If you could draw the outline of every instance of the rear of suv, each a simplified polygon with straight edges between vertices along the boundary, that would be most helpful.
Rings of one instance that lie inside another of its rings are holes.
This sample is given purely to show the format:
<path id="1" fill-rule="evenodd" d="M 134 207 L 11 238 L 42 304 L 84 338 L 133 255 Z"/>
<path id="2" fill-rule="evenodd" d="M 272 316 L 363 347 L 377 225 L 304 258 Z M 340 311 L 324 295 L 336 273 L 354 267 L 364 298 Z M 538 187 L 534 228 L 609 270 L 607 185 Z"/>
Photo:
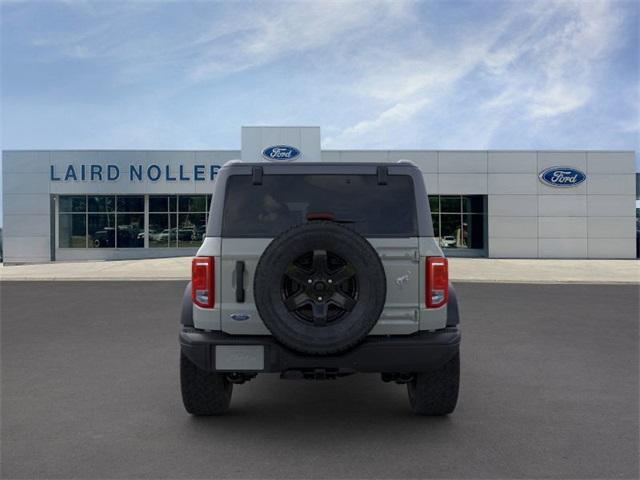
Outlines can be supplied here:
<path id="1" fill-rule="evenodd" d="M 181 392 L 186 410 L 193 415 L 219 415 L 228 409 L 234 384 L 241 384 L 261 373 L 277 373 L 288 379 L 318 379 L 335 378 L 359 372 L 380 373 L 383 380 L 407 384 L 410 405 L 415 414 L 444 415 L 453 412 L 457 401 L 459 384 L 459 319 L 456 295 L 448 279 L 448 264 L 434 235 L 422 173 L 412 163 L 383 164 L 361 163 L 252 163 L 229 162 L 218 173 L 205 239 L 192 263 L 192 279 L 185 291 L 181 319 Z"/>

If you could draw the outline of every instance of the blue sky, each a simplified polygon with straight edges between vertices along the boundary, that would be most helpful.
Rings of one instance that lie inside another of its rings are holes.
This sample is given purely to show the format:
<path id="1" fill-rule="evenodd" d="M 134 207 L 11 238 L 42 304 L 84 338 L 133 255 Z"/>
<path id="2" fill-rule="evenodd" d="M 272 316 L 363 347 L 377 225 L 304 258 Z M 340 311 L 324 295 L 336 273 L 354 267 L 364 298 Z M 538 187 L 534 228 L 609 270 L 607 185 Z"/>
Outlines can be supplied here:
<path id="1" fill-rule="evenodd" d="M 568 1 L 460 2 L 380 1 L 214 2 L 6 1 L 1 2 L 2 50 L 2 149 L 116 148 L 239 149 L 240 125 L 320 125 L 323 133 L 323 148 L 534 149 L 639 149 L 639 7 L 636 1 Z"/>

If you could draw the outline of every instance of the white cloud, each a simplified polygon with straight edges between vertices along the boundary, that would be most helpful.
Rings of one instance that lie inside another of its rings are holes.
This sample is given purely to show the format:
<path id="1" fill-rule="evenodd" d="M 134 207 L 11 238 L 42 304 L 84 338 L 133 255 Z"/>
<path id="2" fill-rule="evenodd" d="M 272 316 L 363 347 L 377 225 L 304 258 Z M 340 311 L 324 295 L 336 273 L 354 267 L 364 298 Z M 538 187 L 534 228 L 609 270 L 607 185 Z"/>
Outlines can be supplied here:
<path id="1" fill-rule="evenodd" d="M 167 32 L 167 23 L 163 22 L 156 30 L 143 22 L 153 11 L 168 4 L 164 2 L 98 2 L 86 0 L 68 0 L 62 3 L 78 18 L 86 17 L 86 21 L 79 21 L 71 31 L 52 28 L 36 35 L 31 41 L 32 45 L 48 50 L 50 55 L 81 59 L 94 59 L 119 63 L 136 62 L 140 68 L 147 64 L 182 65 L 192 80 L 204 80 L 219 77 L 267 64 L 297 53 L 340 47 L 341 42 L 357 40 L 361 36 L 368 36 L 376 28 L 382 31 L 395 23 L 406 20 L 408 10 L 412 4 L 409 0 L 293 1 L 229 2 L 209 3 L 206 16 L 198 16 L 200 2 L 185 3 L 182 13 L 187 17 L 192 16 L 191 27 Z"/>
<path id="2" fill-rule="evenodd" d="M 356 144 L 393 128 L 406 127 L 427 105 L 446 116 L 446 109 L 437 107 L 469 95 L 465 89 L 472 88 L 476 93 L 468 99 L 479 107 L 469 122 L 473 122 L 479 138 L 489 140 L 492 131 L 515 116 L 528 116 L 532 121 L 554 117 L 574 111 L 588 103 L 599 86 L 599 66 L 617 44 L 617 33 L 624 18 L 618 4 L 604 1 L 575 1 L 511 3 L 508 10 L 487 25 L 474 25 L 473 31 L 467 32 L 462 28 L 455 42 L 438 41 L 426 30 L 424 36 L 413 39 L 426 47 L 422 50 L 404 45 L 407 54 L 390 63 L 388 69 L 366 71 L 356 93 L 383 103 L 377 111 L 373 111 L 370 119 L 364 118 L 331 137 L 327 143 L 334 147 Z M 398 107 L 409 104 L 417 106 L 400 119 L 391 113 Z M 473 74 L 471 85 L 460 85 Z M 468 111 L 473 111 L 473 105 L 467 105 Z"/>
<path id="3" fill-rule="evenodd" d="M 620 39 L 618 34 L 625 16 L 624 2 L 590 1 L 547 1 L 492 3 L 487 7 L 473 1 L 462 16 L 461 7 L 435 3 L 404 1 L 185 2 L 178 9 L 173 2 L 100 2 L 85 0 L 65 1 L 69 24 L 41 23 L 21 37 L 35 45 L 38 60 L 91 62 L 108 67 L 110 86 L 145 85 L 132 95 L 144 96 L 151 104 L 172 103 L 177 97 L 185 101 L 182 112 L 216 110 L 219 101 L 256 99 L 255 113 L 249 102 L 233 118 L 237 123 L 266 117 L 268 121 L 301 121 L 322 124 L 327 136 L 323 145 L 335 148 L 380 145 L 410 147 L 428 141 L 428 146 L 479 148 L 490 144 L 495 133 L 517 122 L 527 131 L 566 120 L 570 113 L 601 101 L 606 66 Z M 260 106 L 281 99 L 285 113 L 273 120 Z M 252 75 L 281 90 L 272 100 Z M 236 77 L 247 91 L 238 93 L 224 77 L 242 72 Z M 492 13 L 475 20 L 472 13 L 488 7 Z M 134 136 L 152 137 L 152 133 L 143 129 Z M 308 114 L 298 114 L 309 104 Z M 25 6 L 37 11 L 37 3 Z M 168 20 L 171 11 L 178 17 Z"/>
<path id="4" fill-rule="evenodd" d="M 330 148 L 337 146 L 352 138 L 361 136 L 370 132 L 397 125 L 405 122 L 410 119 L 427 105 L 428 100 L 423 99 L 416 102 L 404 103 L 398 103 L 379 114 L 376 118 L 369 120 L 364 120 L 353 125 L 344 130 L 336 137 L 326 137 L 323 143 L 325 147 Z"/>
<path id="5" fill-rule="evenodd" d="M 192 73 L 193 78 L 199 79 L 223 75 L 267 64 L 292 54 L 326 48 L 335 48 L 336 44 L 351 36 L 391 23 L 404 16 L 407 1 L 378 1 L 354 1 L 271 3 L 261 4 L 262 10 L 235 11 L 233 21 L 227 19 L 217 22 L 210 29 L 211 33 L 200 40 L 201 45 L 206 45 L 209 50 L 199 61 Z M 228 30 L 228 25 L 234 25 L 235 31 L 227 32 L 222 39 L 220 31 Z"/>
<path id="6" fill-rule="evenodd" d="M 591 97 L 592 92 L 588 85 L 580 84 L 572 85 L 567 82 L 560 81 L 556 81 L 547 86 L 543 91 L 532 93 L 529 98 L 530 102 L 528 110 L 532 117 L 550 117 L 570 112 L 586 104 Z"/>

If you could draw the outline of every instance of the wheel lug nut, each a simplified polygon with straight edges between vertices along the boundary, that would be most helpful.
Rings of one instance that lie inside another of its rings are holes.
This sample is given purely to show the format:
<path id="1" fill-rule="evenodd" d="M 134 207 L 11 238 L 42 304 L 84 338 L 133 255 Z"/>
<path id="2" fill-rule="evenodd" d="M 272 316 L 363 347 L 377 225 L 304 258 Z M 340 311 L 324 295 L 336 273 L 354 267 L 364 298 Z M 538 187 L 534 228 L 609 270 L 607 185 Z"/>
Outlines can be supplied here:
<path id="1" fill-rule="evenodd" d="M 318 301 L 322 301 L 322 297 L 318 297 Z"/>
<path id="2" fill-rule="evenodd" d="M 332 281 L 332 279 L 328 279 L 328 283 L 330 284 L 334 283 Z"/>
<path id="3" fill-rule="evenodd" d="M 308 279 L 308 283 L 311 284 L 312 283 L 312 279 Z"/>

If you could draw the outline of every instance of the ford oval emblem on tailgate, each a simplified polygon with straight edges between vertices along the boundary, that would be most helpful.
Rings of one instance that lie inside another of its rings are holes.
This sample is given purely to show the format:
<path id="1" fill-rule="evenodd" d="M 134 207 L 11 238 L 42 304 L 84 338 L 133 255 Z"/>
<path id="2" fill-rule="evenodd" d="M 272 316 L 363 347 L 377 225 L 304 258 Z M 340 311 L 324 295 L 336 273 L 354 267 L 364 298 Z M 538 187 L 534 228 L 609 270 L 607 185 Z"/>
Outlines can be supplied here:
<path id="1" fill-rule="evenodd" d="M 573 187 L 580 184 L 586 180 L 586 174 L 579 170 L 569 167 L 551 167 L 540 172 L 539 179 L 544 183 L 553 187 Z"/>
<path id="2" fill-rule="evenodd" d="M 235 320 L 236 321 L 245 321 L 249 319 L 250 319 L 250 315 L 245 313 L 234 313 L 230 315 L 231 319 Z"/>
<path id="3" fill-rule="evenodd" d="M 274 161 L 290 161 L 296 158 L 301 154 L 300 150 L 294 147 L 286 145 L 276 145 L 265 148 L 262 152 L 262 156 L 269 160 Z"/>

